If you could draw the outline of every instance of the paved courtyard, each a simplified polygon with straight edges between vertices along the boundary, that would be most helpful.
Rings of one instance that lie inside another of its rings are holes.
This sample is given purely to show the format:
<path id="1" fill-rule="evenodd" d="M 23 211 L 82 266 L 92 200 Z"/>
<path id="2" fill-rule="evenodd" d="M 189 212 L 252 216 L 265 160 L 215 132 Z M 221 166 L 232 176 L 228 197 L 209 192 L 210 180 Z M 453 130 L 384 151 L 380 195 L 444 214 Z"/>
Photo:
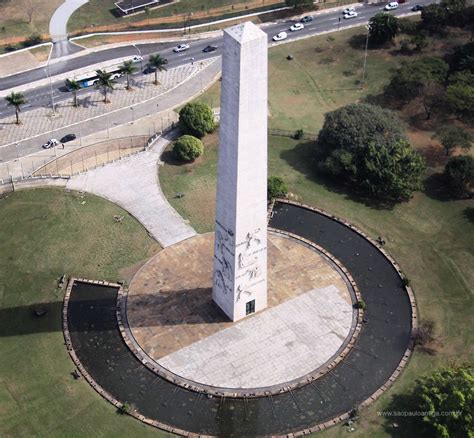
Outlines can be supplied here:
<path id="1" fill-rule="evenodd" d="M 268 251 L 269 287 L 269 308 L 237 323 L 230 322 L 211 300 L 212 289 L 213 233 L 194 237 L 167 248 L 152 259 L 137 273 L 130 285 L 127 303 L 128 321 L 134 337 L 147 354 L 165 368 L 182 377 L 204 384 L 229 388 L 251 388 L 275 385 L 299 378 L 325 364 L 341 347 L 351 331 L 353 316 L 351 295 L 344 278 L 331 262 L 314 250 L 296 240 L 269 233 Z"/>

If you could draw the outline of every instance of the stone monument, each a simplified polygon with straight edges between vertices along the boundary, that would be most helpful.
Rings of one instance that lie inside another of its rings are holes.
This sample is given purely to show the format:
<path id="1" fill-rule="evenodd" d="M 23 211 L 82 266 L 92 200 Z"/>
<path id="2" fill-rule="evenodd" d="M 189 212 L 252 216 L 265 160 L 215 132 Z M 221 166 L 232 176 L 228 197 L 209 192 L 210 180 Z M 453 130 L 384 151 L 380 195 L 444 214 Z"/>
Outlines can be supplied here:
<path id="1" fill-rule="evenodd" d="M 267 35 L 251 22 L 247 22 L 224 30 L 224 43 L 221 90 L 220 133 L 217 187 L 213 280 L 213 299 L 232 321 L 236 321 L 267 307 L 267 75 Z"/>

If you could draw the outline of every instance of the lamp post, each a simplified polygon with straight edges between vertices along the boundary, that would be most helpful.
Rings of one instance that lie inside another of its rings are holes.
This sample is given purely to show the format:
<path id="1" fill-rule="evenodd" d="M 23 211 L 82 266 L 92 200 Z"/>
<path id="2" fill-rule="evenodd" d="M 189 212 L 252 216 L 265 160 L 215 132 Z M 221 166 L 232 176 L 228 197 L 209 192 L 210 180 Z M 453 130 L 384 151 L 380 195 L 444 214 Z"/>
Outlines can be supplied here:
<path id="1" fill-rule="evenodd" d="M 140 60 L 140 64 L 141 72 L 143 72 L 143 57 L 141 52 L 139 48 L 134 44 L 131 45 L 137 50 L 137 51 L 141 59 Z"/>
<path id="2" fill-rule="evenodd" d="M 370 25 L 366 25 L 367 33 L 366 37 L 365 50 L 364 56 L 363 71 L 362 79 L 361 84 L 361 89 L 363 89 L 365 85 L 366 65 L 367 61 L 368 49 L 368 44 L 370 32 Z"/>
<path id="3" fill-rule="evenodd" d="M 55 116 L 55 104 L 53 90 L 52 83 L 52 79 L 49 70 L 49 62 L 46 68 L 43 69 L 46 75 L 49 79 L 50 87 L 51 105 L 52 109 L 52 115 Z"/>

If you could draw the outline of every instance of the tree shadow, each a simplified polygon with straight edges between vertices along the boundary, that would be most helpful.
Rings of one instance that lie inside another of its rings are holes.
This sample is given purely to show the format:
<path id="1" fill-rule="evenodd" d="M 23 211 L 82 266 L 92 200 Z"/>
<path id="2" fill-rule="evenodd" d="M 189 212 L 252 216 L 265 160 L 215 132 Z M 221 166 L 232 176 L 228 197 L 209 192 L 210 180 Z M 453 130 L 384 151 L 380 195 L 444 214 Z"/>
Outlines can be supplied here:
<path id="1" fill-rule="evenodd" d="M 319 169 L 319 159 L 316 151 L 317 143 L 313 141 L 298 143 L 293 149 L 284 151 L 279 155 L 289 166 L 303 175 L 309 180 L 317 184 L 322 186 L 329 191 L 343 195 L 348 199 L 360 203 L 377 210 L 383 210 L 392 209 L 396 203 L 373 199 L 368 197 L 364 193 L 357 191 L 357 186 L 352 183 L 346 183 L 338 182 Z"/>
<path id="2" fill-rule="evenodd" d="M 455 199 L 449 190 L 446 184 L 443 173 L 433 173 L 425 179 L 424 184 L 424 192 L 429 198 L 445 202 Z"/>
<path id="3" fill-rule="evenodd" d="M 380 413 L 384 418 L 384 428 L 387 433 L 394 438 L 405 437 L 422 437 L 427 435 L 424 430 L 420 429 L 421 418 L 414 415 L 405 414 L 410 412 L 414 413 L 419 410 L 415 398 L 413 394 L 394 394 L 386 408 Z"/>
<path id="4" fill-rule="evenodd" d="M 472 207 L 468 207 L 464 209 L 463 212 L 464 217 L 470 221 L 472 223 L 474 223 L 474 208 Z"/>

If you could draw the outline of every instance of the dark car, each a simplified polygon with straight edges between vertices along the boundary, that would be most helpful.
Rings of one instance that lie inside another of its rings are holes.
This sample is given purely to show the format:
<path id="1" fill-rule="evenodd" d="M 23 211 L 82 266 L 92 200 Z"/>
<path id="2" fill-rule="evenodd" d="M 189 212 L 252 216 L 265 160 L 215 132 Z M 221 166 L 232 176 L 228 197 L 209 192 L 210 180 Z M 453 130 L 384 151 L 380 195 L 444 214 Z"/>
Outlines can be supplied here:
<path id="1" fill-rule="evenodd" d="M 150 74 L 155 72 L 156 68 L 156 67 L 151 66 L 147 66 L 143 71 L 144 74 Z"/>
<path id="2" fill-rule="evenodd" d="M 74 134 L 68 134 L 66 135 L 59 140 L 61 141 L 59 142 L 64 143 L 75 140 L 76 139 L 76 135 Z"/>
<path id="3" fill-rule="evenodd" d="M 419 11 L 423 10 L 424 8 L 424 6 L 422 5 L 416 5 L 412 7 L 411 10 L 416 12 Z"/>
<path id="4" fill-rule="evenodd" d="M 218 48 L 218 47 L 213 45 L 210 45 L 206 46 L 203 50 L 203 52 L 207 53 L 216 51 Z"/>
<path id="5" fill-rule="evenodd" d="M 303 23 L 307 23 L 313 21 L 313 17 L 311 16 L 303 16 L 305 17 L 301 18 L 300 22 Z"/>

